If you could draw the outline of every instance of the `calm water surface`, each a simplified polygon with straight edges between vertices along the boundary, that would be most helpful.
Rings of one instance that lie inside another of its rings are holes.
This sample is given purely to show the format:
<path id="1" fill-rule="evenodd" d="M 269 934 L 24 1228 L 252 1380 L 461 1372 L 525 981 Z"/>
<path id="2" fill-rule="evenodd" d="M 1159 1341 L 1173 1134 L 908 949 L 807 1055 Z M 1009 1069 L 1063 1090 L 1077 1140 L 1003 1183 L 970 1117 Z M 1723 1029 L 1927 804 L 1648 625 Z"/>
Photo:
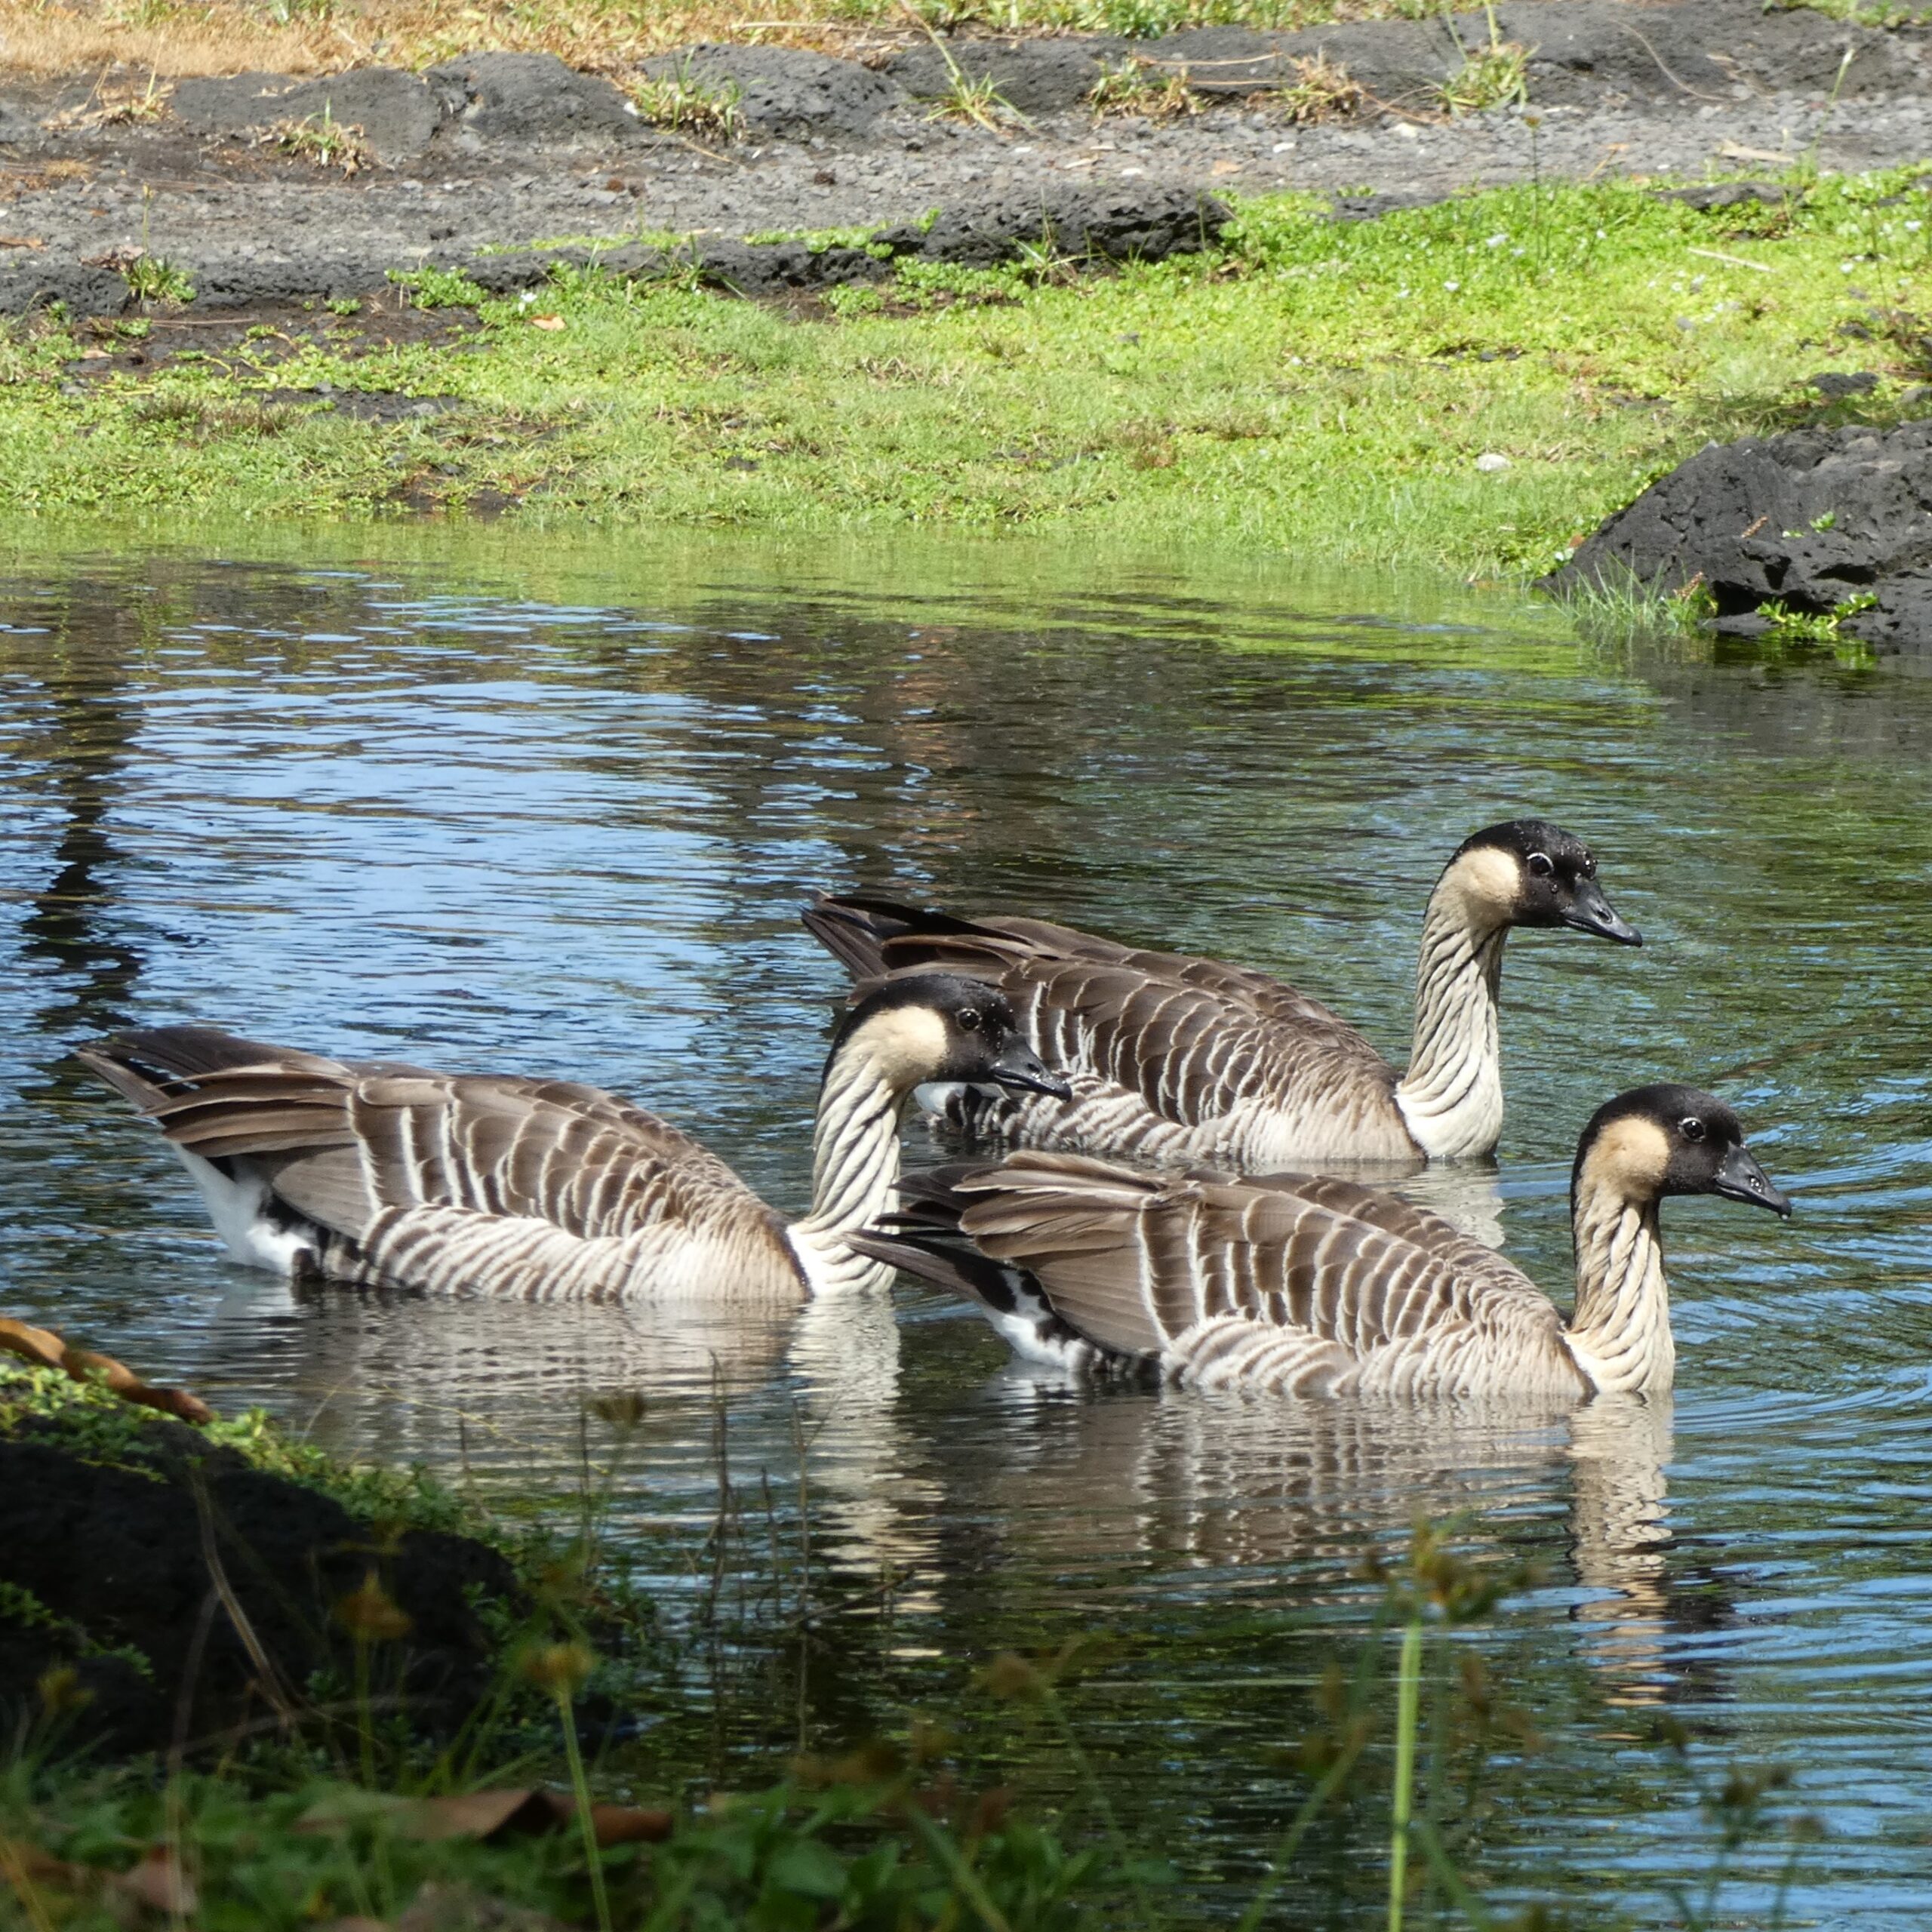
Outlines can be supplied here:
<path id="1" fill-rule="evenodd" d="M 1521 604 L 1254 569 L 1217 577 L 1051 553 L 567 549 L 527 535 L 442 555 L 333 538 L 325 565 L 116 543 L 84 555 L 0 552 L 0 717 L 6 772 L 0 882 L 3 1303 L 237 1407 L 258 1402 L 345 1454 L 426 1463 L 509 1508 L 572 1510 L 586 1454 L 610 1490 L 609 1527 L 680 1601 L 700 1588 L 723 1415 L 728 1466 L 775 1537 L 795 1537 L 802 1494 L 829 1595 L 897 1586 L 826 1639 L 782 1709 L 717 1717 L 705 1774 L 746 1780 L 953 1696 L 992 1652 L 1094 1632 L 1116 1640 L 1069 1696 L 1069 1711 L 1123 1823 L 1180 1862 L 1201 1916 L 1236 1912 L 1301 1785 L 1290 1758 L 1322 1658 L 1364 1617 L 1364 1553 L 1398 1543 L 1414 1512 L 1475 1510 L 1478 1534 L 1543 1576 L 1469 1638 L 1543 1736 L 1506 1753 L 1476 1872 L 1500 1897 L 1564 1895 L 1587 1919 L 1669 1922 L 1668 1887 L 1699 1878 L 1715 1840 L 1682 1767 L 1645 1739 L 1660 1711 L 1688 1727 L 1697 1765 L 1781 1761 L 1829 1835 L 1801 1863 L 1792 1922 L 1860 1927 L 1932 1921 L 1931 1239 L 1924 963 L 1932 943 L 1932 681 L 1911 672 L 1583 645 Z M 810 892 L 870 884 L 963 908 L 1017 908 L 1281 971 L 1403 1056 L 1420 908 L 1446 853 L 1475 826 L 1528 811 L 1592 839 L 1610 893 L 1651 943 L 1637 955 L 1550 934 L 1512 941 L 1504 984 L 1509 1118 L 1496 1173 L 1427 1183 L 1564 1297 L 1567 1158 L 1588 1112 L 1623 1086 L 1672 1076 L 1719 1088 L 1800 1207 L 1791 1226 L 1700 1201 L 1667 1214 L 1680 1361 L 1675 1404 L 1532 1417 L 1076 1392 L 1026 1378 L 972 1315 L 931 1294 L 758 1321 L 329 1295 L 303 1301 L 226 1263 L 159 1139 L 79 1072 L 71 1048 L 112 1024 L 201 1019 L 314 1048 L 597 1081 L 694 1129 L 777 1203 L 804 1204 L 814 1088 L 841 975 L 796 924 Z M 1374 1919 L 1368 1850 L 1285 1892 L 1282 1923 Z M 1015 1715 L 995 1756 L 1048 1801 L 1065 1792 L 1065 1753 Z M 585 1407 L 618 1390 L 645 1398 L 628 1435 Z M 1767 1890 L 1733 1894 L 1741 1923 L 1764 1916 Z"/>

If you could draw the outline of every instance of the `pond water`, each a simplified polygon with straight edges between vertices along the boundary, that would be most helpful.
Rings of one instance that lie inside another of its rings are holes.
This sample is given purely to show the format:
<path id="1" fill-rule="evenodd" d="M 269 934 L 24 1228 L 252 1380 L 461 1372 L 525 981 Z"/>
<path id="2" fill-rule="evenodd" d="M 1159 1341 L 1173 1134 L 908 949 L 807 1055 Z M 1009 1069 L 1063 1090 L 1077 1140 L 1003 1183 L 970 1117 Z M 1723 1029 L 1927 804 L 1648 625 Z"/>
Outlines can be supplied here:
<path id="1" fill-rule="evenodd" d="M 1087 1771 L 1050 1727 L 995 1711 L 980 1752 L 1042 1802 L 1110 1801 L 1124 1829 L 1181 1867 L 1186 1918 L 1236 1916 L 1306 1781 L 1294 1760 L 1324 1660 L 1358 1641 L 1373 1601 L 1364 1555 L 1400 1547 L 1414 1513 L 1468 1512 L 1470 1537 L 1542 1572 L 1464 1637 L 1540 1737 L 1505 1737 L 1467 1869 L 1491 1894 L 1672 1923 L 1671 1887 L 1702 1883 L 1717 1838 L 1693 1779 L 1777 1762 L 1826 1835 L 1798 1860 L 1789 1922 L 1875 1927 L 1932 1917 L 1932 1131 L 1922 995 L 1932 934 L 1932 683 L 1915 669 L 1585 642 L 1523 600 L 1395 583 L 1025 549 L 608 543 L 489 533 L 440 540 L 389 532 L 204 548 L 118 536 L 79 551 L 0 551 L 0 718 L 7 772 L 0 896 L 2 1304 L 237 1408 L 258 1403 L 340 1453 L 429 1466 L 505 1507 L 569 1516 L 591 1483 L 608 1546 L 628 1549 L 675 1607 L 712 1587 L 721 1453 L 739 1503 L 737 1584 L 770 1538 L 774 1619 L 809 1554 L 826 1617 L 778 1694 L 693 1689 L 692 1779 L 745 1782 L 955 1700 L 997 1651 L 1105 1638 L 1063 1699 Z M 71 1049 L 113 1024 L 198 1019 L 318 1050 L 592 1081 L 691 1128 L 778 1204 L 804 1205 L 814 1085 L 841 976 L 797 923 L 813 891 L 869 884 L 960 909 L 1015 909 L 1272 969 L 1333 1004 L 1401 1060 L 1421 903 L 1447 853 L 1472 828 L 1529 811 L 1587 836 L 1644 951 L 1519 934 L 1504 980 L 1508 1123 L 1498 1165 L 1447 1192 L 1565 1300 L 1567 1164 L 1580 1124 L 1612 1092 L 1666 1076 L 1721 1090 L 1799 1207 L 1790 1225 L 1703 1201 L 1666 1212 L 1680 1363 L 1675 1403 L 1537 1417 L 1075 1391 L 1023 1375 L 974 1315 L 933 1294 L 752 1319 L 289 1292 L 229 1265 L 159 1139 L 77 1068 Z M 1377 1923 L 1374 1811 L 1281 1894 L 1279 1923 Z M 1761 1922 L 1788 1849 L 1775 1835 L 1743 1853 L 1731 1908 Z M 638 1392 L 642 1420 L 615 1424 L 587 1401 Z M 1688 1760 L 1654 1741 L 1660 1715 L 1684 1727 Z"/>

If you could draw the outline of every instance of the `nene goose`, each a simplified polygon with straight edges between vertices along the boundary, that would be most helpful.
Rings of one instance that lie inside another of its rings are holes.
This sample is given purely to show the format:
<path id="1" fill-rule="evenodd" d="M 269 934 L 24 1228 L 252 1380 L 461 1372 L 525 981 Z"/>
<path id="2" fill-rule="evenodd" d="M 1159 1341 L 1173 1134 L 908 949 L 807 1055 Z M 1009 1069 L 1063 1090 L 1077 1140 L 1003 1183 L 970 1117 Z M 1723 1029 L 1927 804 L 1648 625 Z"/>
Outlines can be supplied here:
<path id="1" fill-rule="evenodd" d="M 1503 1112 L 1496 1001 L 1505 940 L 1512 926 L 1568 926 L 1629 946 L 1641 937 L 1614 911 L 1596 882 L 1596 861 L 1582 841 L 1546 821 L 1523 819 L 1476 832 L 1453 856 L 1430 897 L 1424 918 L 1411 1064 L 1400 1076 L 1365 1039 L 1326 1008 L 1263 974 L 1201 958 L 1143 951 L 1039 921 L 1006 916 L 971 921 L 863 897 L 822 897 L 803 915 L 807 928 L 848 966 L 862 989 L 892 971 L 944 969 L 971 973 L 1007 992 L 1034 1047 L 1072 1081 L 1072 1103 L 953 1088 L 926 1097 L 949 1125 L 1032 1146 L 1170 1163 L 1202 1161 L 1252 1171 L 1314 1162 L 1452 1160 L 1489 1154 L 1499 1140 Z"/>
<path id="2" fill-rule="evenodd" d="M 122 1034 L 81 1055 L 89 1067 L 156 1121 L 200 1185 L 217 1229 L 237 1259 L 279 1271 L 371 1284 L 549 1300 L 700 1294 L 787 1298 L 886 1283 L 891 1270 L 851 1251 L 844 1238 L 887 1208 L 898 1172 L 900 1116 L 913 1088 L 933 1078 L 973 1080 L 1064 1094 L 1014 1029 L 1010 1005 L 996 990 L 953 974 L 931 974 L 894 980 L 863 1001 L 843 1019 L 826 1062 L 815 1130 L 813 1208 L 789 1224 L 709 1152 L 663 1119 L 594 1088 L 565 1081 L 440 1074 L 396 1063 L 341 1062 L 197 1027 L 166 1027 Z"/>
<path id="3" fill-rule="evenodd" d="M 1155 1175 L 1074 1155 L 1021 1150 L 997 1165 L 954 1165 L 901 1182 L 902 1210 L 880 1228 L 851 1238 L 860 1251 L 972 1298 L 1018 1352 L 1073 1371 L 1150 1364 L 1180 1383 L 1292 1395 L 1337 1392 L 1580 1397 L 1601 1392 L 1649 1393 L 1669 1389 L 1675 1364 L 1657 1211 L 1665 1195 L 1712 1193 L 1789 1213 L 1791 1207 L 1749 1151 L 1734 1113 L 1710 1095 L 1673 1084 L 1626 1092 L 1598 1111 L 1580 1140 L 1571 1188 L 1577 1299 L 1569 1321 L 1512 1263 L 1400 1198 L 1343 1180 L 1286 1175 L 1244 1182 L 1211 1174 Z"/>

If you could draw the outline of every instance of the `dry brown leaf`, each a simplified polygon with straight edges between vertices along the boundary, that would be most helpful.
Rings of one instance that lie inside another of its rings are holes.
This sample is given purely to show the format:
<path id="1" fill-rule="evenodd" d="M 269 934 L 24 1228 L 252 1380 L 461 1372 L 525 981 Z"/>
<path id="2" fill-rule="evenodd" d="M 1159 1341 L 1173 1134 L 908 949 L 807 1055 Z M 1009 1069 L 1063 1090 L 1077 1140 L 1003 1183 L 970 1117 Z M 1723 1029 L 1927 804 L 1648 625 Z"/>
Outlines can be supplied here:
<path id="1" fill-rule="evenodd" d="M 531 317 L 531 325 L 539 329 L 551 331 L 560 331 L 566 328 L 565 320 L 561 316 L 553 315 L 540 315 Z"/>
<path id="2" fill-rule="evenodd" d="M 21 248 L 38 250 L 45 246 L 42 238 L 0 235 L 0 248 Z"/>
<path id="3" fill-rule="evenodd" d="M 675 1823 L 675 1814 L 667 1810 L 595 1804 L 590 1811 L 595 1840 L 598 1847 L 607 1849 L 632 1843 L 664 1841 L 672 1835 Z"/>
<path id="4" fill-rule="evenodd" d="M 574 1828 L 575 1801 L 566 1794 L 539 1789 L 471 1793 L 423 1800 L 411 1807 L 402 1826 L 407 1835 L 424 1841 L 468 1835 L 485 1841 L 516 1835 L 541 1835 Z M 670 1835 L 675 1825 L 674 1814 L 665 1810 L 610 1804 L 592 1806 L 592 1822 L 596 1842 L 606 1848 L 629 1843 L 660 1841 Z"/>
<path id="5" fill-rule="evenodd" d="M 405 1836 L 429 1841 L 467 1835 L 485 1841 L 497 1836 L 546 1832 L 556 1828 L 547 1793 L 525 1789 L 508 1791 L 473 1792 L 423 1800 L 411 1808 L 403 1826 Z"/>
<path id="6" fill-rule="evenodd" d="M 120 1398 L 152 1408 L 188 1423 L 204 1423 L 213 1420 L 213 1412 L 200 1398 L 178 1389 L 148 1385 L 115 1358 L 69 1346 L 57 1334 L 11 1318 L 0 1317 L 0 1349 L 45 1367 L 60 1369 L 75 1381 L 84 1383 L 99 1378 Z M 96 359 L 109 352 L 92 349 L 82 352 L 82 359 Z"/>
<path id="7" fill-rule="evenodd" d="M 140 1862 L 112 1881 L 115 1887 L 125 1896 L 152 1911 L 177 1918 L 191 1914 L 198 1909 L 198 1894 L 192 1881 L 183 1870 L 172 1851 L 164 1845 L 152 1847 Z"/>

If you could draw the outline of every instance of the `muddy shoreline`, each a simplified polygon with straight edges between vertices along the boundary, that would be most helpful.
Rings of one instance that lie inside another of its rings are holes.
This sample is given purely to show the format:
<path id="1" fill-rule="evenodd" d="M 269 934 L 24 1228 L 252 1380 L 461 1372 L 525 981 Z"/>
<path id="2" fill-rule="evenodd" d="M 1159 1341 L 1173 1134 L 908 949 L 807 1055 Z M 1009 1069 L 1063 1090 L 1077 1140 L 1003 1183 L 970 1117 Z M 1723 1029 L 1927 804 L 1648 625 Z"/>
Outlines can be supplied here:
<path id="1" fill-rule="evenodd" d="M 991 79 L 1018 116 L 999 130 L 934 118 L 931 97 L 948 77 L 933 46 L 903 46 L 871 66 L 784 48 L 705 47 L 644 63 L 634 78 L 672 71 L 737 88 L 746 128 L 738 140 L 702 141 L 650 125 L 613 78 L 575 72 L 548 55 L 475 54 L 417 74 L 369 67 L 318 78 L 257 75 L 156 84 L 143 73 L 0 84 L 0 313 L 63 301 L 73 313 L 116 313 L 131 303 L 130 263 L 160 257 L 194 286 L 191 312 L 362 297 L 388 286 L 391 271 L 460 266 L 493 290 L 529 285 L 559 256 L 642 274 L 682 260 L 712 281 L 753 294 L 889 274 L 899 257 L 985 263 L 1046 242 L 1072 254 L 1155 257 L 1202 245 L 1226 192 L 1297 189 L 1356 198 L 1351 213 L 1521 180 L 1747 171 L 1810 156 L 1823 168 L 1886 166 L 1932 153 L 1932 32 L 1851 26 L 1806 11 L 1764 14 L 1755 0 L 1691 0 L 1646 7 L 1620 0 L 1528 0 L 1497 9 L 1502 34 L 1529 50 L 1527 103 L 1452 118 L 1435 91 L 1463 57 L 1444 23 L 1388 20 L 1271 35 L 1227 27 L 1133 44 L 1100 37 L 952 42 L 946 54 L 966 76 Z M 1084 100 L 1100 73 L 1131 57 L 1186 83 L 1198 111 L 1168 119 L 1096 118 Z M 1287 90 L 1316 55 L 1343 65 L 1367 97 L 1355 114 L 1297 122 Z M 273 131 L 321 117 L 359 130 L 369 163 L 352 174 L 285 152 Z M 1488 31 L 1479 14 L 1457 21 L 1461 45 L 1480 48 Z M 890 232 L 831 242 L 821 231 L 857 228 Z"/>

